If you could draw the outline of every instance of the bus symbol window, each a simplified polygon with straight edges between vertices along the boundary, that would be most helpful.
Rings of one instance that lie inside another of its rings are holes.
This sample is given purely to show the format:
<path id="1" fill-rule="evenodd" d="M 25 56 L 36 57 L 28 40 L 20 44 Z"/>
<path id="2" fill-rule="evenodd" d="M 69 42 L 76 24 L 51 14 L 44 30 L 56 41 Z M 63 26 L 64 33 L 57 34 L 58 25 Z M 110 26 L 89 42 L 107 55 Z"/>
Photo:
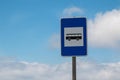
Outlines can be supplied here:
<path id="1" fill-rule="evenodd" d="M 66 34 L 66 40 L 71 41 L 71 40 L 75 40 L 80 41 L 78 40 L 82 39 L 82 34 L 80 33 L 68 33 L 70 34 Z"/>

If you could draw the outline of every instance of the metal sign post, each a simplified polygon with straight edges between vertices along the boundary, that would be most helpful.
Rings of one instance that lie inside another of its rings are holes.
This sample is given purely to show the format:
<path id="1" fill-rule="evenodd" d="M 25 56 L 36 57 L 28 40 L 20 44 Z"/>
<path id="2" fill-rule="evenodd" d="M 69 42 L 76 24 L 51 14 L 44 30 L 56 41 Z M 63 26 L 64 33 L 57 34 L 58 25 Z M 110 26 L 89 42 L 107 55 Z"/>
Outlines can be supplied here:
<path id="1" fill-rule="evenodd" d="M 76 57 L 72 57 L 72 80 L 76 80 Z"/>

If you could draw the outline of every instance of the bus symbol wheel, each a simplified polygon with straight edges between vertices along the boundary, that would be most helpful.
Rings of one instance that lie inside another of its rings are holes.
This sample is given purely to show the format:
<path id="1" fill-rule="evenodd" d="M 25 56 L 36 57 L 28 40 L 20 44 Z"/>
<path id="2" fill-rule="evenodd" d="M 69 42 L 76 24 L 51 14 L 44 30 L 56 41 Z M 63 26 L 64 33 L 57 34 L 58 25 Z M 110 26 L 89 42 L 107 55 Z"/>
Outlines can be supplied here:
<path id="1" fill-rule="evenodd" d="M 77 42 L 79 39 L 80 38 L 76 38 Z"/>
<path id="2" fill-rule="evenodd" d="M 72 38 L 68 38 L 68 41 L 72 40 L 70 39 Z"/>

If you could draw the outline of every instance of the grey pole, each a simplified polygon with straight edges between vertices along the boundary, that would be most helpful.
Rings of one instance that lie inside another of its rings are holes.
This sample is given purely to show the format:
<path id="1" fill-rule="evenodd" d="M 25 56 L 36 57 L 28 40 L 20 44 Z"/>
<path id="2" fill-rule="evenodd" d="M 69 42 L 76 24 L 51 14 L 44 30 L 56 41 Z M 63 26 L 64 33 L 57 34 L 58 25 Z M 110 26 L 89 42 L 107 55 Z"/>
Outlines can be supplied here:
<path id="1" fill-rule="evenodd" d="M 76 57 L 72 57 L 72 80 L 76 80 Z"/>

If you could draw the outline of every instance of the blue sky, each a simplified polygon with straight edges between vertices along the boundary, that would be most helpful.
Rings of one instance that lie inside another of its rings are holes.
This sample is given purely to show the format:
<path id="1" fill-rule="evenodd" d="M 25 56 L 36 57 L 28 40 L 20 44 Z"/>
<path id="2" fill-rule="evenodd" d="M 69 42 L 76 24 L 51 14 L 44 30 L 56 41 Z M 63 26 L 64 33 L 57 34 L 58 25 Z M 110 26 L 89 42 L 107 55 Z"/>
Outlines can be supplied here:
<path id="1" fill-rule="evenodd" d="M 62 17 L 66 17 L 69 11 L 71 11 L 69 16 L 86 16 L 89 22 L 90 20 L 93 21 L 92 25 L 94 25 L 94 26 L 99 24 L 100 23 L 97 24 L 97 14 L 101 13 L 98 17 L 101 17 L 107 19 L 103 16 L 107 16 L 107 14 L 111 14 L 115 12 L 114 10 L 118 11 L 119 13 L 120 7 L 120 0 L 69 0 L 58 0 L 60 1 L 52 0 L 0 0 L 0 56 L 3 57 L 13 57 L 17 59 L 22 61 L 35 62 L 39 62 L 49 64 L 58 64 L 64 62 L 70 61 L 72 59 L 69 57 L 62 57 L 61 54 L 59 45 L 60 27 L 60 18 Z M 109 62 L 116 62 L 120 61 L 119 46 L 111 46 L 107 44 L 108 46 L 105 47 L 100 45 L 94 46 L 91 41 L 89 42 L 88 40 L 88 56 L 82 57 L 80 58 L 83 59 L 102 63 Z M 117 39 L 115 43 L 120 43 L 120 39 L 119 34 Z M 104 39 L 101 43 L 102 44 L 104 43 Z M 70 9 L 77 9 L 72 11 Z M 120 28 L 117 27 L 117 29 L 120 29 Z M 106 30 L 106 29 L 107 28 L 103 29 Z M 88 38 L 90 38 L 89 35 Z M 89 23 L 88 26 L 89 28 Z M 96 24 L 95 23 L 96 20 Z"/>
<path id="2" fill-rule="evenodd" d="M 48 79 L 55 80 L 71 80 L 71 72 L 72 74 L 71 67 L 71 57 L 62 57 L 60 50 L 60 19 L 63 17 L 78 17 L 85 16 L 87 19 L 88 41 L 88 55 L 86 56 L 77 57 L 77 80 L 120 80 L 120 75 L 119 77 L 120 71 L 120 0 L 64 0 L 0 0 L 0 80 L 50 80 Z"/>

